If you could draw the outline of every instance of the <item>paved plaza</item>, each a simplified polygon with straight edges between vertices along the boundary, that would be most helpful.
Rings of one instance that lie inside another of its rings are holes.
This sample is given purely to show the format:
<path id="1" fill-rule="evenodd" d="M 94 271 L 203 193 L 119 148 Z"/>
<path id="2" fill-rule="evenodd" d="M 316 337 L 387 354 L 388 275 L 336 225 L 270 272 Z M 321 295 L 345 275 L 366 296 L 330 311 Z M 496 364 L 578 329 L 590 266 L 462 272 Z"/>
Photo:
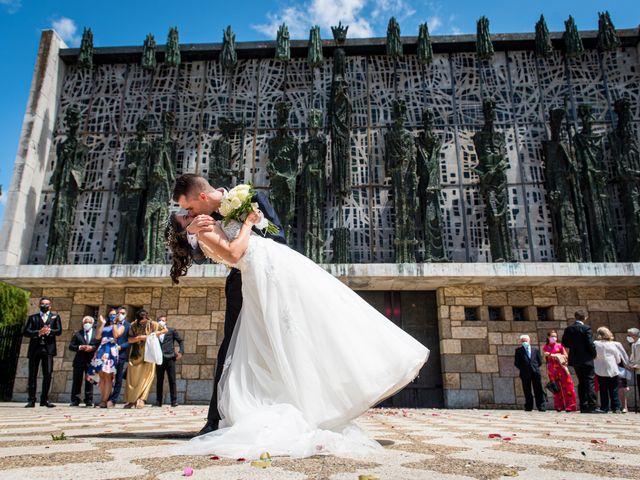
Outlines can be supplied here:
<path id="1" fill-rule="evenodd" d="M 640 416 L 633 413 L 621 415 L 587 415 L 550 412 L 545 413 L 501 410 L 420 410 L 373 409 L 358 419 L 358 424 L 383 445 L 385 450 L 370 458 L 313 457 L 304 459 L 274 458 L 269 468 L 251 466 L 251 459 L 226 459 L 213 456 L 174 455 L 175 446 L 187 441 L 203 424 L 206 411 L 204 406 L 150 407 L 140 410 L 77 408 L 66 407 L 25 409 L 20 403 L 0 403 L 0 479 L 178 479 L 192 472 L 192 479 L 356 480 L 362 475 L 388 480 L 443 479 L 493 479 L 513 477 L 539 480 L 544 478 L 585 480 L 599 478 L 640 478 Z"/>

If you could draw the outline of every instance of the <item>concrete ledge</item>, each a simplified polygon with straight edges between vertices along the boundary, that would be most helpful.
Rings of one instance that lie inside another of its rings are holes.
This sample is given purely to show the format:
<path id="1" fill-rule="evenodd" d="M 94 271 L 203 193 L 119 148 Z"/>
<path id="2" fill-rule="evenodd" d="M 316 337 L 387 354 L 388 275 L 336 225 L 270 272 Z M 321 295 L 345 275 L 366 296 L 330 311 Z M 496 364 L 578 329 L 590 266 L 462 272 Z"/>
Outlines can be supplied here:
<path id="1" fill-rule="evenodd" d="M 439 287 L 465 285 L 516 286 L 640 286 L 640 263 L 442 263 L 438 264 L 325 264 L 321 266 L 354 289 L 365 290 L 432 290 Z M 170 286 L 169 265 L 4 265 L 0 266 L 0 280 L 20 287 L 77 286 L 140 285 Z M 191 266 L 188 276 L 181 280 L 180 286 L 223 286 L 229 269 L 221 265 L 208 264 Z"/>

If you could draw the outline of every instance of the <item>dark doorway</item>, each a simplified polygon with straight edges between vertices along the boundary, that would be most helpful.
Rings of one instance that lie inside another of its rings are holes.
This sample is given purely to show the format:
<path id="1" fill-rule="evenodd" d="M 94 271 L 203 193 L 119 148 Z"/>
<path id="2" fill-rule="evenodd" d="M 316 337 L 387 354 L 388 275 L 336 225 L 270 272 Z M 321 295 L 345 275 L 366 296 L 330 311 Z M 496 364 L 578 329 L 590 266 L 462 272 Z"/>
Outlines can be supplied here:
<path id="1" fill-rule="evenodd" d="M 436 294 L 432 291 L 359 291 L 358 294 L 397 325 L 415 338 L 430 350 L 429 360 L 420 372 L 419 376 L 402 390 L 378 406 L 384 407 L 439 408 L 444 406 L 442 377 L 440 357 Z"/>

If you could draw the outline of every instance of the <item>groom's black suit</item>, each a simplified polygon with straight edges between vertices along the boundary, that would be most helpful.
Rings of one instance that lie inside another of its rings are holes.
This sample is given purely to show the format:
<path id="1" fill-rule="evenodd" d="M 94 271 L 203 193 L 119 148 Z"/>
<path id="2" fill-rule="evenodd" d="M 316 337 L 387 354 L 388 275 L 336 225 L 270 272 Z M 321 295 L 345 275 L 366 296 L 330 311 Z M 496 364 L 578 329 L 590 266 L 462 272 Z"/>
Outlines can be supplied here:
<path id="1" fill-rule="evenodd" d="M 207 425 L 217 424 L 220 419 L 217 402 L 218 385 L 222 374 L 223 367 L 232 335 L 243 303 L 241 272 L 233 267 L 228 275 L 225 286 L 226 306 L 224 328 L 224 337 L 218 352 L 212 397 L 210 403 L 207 420 Z M 255 198 L 262 213 L 269 220 L 279 228 L 279 234 L 264 233 L 254 227 L 253 230 L 258 234 L 263 235 L 280 243 L 286 244 L 283 227 L 279 218 L 266 196 L 259 191 Z M 200 264 L 207 259 L 199 247 L 192 251 L 193 262 Z M 221 220 L 222 216 L 214 211 L 211 215 L 215 220 Z"/>

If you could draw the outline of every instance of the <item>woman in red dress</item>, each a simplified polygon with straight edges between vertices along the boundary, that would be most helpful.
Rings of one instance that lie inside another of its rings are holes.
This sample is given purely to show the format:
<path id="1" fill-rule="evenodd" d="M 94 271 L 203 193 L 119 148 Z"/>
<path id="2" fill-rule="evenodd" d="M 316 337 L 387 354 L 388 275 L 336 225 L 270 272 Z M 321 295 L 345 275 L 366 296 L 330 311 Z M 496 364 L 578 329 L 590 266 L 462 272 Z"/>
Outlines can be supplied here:
<path id="1" fill-rule="evenodd" d="M 576 396 L 573 382 L 568 367 L 568 355 L 565 349 L 558 340 L 556 331 L 552 330 L 548 332 L 546 343 L 543 348 L 543 352 L 544 358 L 547 363 L 548 375 L 550 381 L 555 381 L 559 388 L 559 392 L 554 394 L 554 408 L 558 411 L 576 411 Z"/>

